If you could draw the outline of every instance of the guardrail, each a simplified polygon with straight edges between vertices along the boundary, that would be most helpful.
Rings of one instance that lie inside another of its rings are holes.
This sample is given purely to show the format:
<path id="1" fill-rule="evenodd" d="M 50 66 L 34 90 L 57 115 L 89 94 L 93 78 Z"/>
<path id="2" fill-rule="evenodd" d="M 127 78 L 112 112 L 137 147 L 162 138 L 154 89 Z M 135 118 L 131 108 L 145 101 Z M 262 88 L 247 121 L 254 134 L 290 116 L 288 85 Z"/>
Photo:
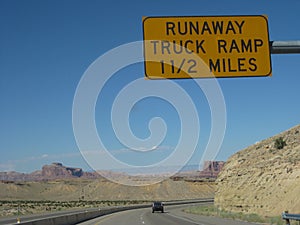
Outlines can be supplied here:
<path id="1" fill-rule="evenodd" d="M 286 225 L 290 225 L 290 220 L 293 220 L 300 221 L 300 214 L 291 214 L 287 212 L 289 211 L 286 211 L 282 213 L 282 220 L 283 218 L 286 222 Z"/>
<path id="2" fill-rule="evenodd" d="M 22 223 L 22 217 L 20 222 L 14 223 L 12 224 L 35 225 L 69 225 L 78 223 L 82 222 L 98 217 L 105 215 L 123 211 L 128 210 L 138 209 L 151 207 L 151 204 L 144 204 L 142 205 L 138 205 L 118 207 L 114 207 L 105 209 L 98 209 L 90 210 L 88 211 L 84 210 L 81 212 L 75 212 L 71 213 L 69 212 L 65 214 L 57 216 L 46 215 L 42 218 L 38 219 L 34 219 L 29 221 L 23 221 Z M 203 203 L 212 203 L 214 199 L 198 199 L 194 200 L 174 201 L 164 202 L 165 205 L 180 205 L 184 204 Z"/>
<path id="3" fill-rule="evenodd" d="M 28 221 L 23 221 L 22 223 L 22 217 L 17 223 L 13 223 L 13 224 L 34 225 L 71 225 L 83 222 L 97 217 L 117 212 L 134 209 L 150 207 L 150 205 L 136 205 L 134 206 L 114 207 L 106 209 L 97 209 L 86 211 L 88 210 L 84 210 L 81 212 L 75 212 L 71 213 L 69 212 L 65 214 L 57 216 L 45 215 L 43 218 L 30 220 Z"/>

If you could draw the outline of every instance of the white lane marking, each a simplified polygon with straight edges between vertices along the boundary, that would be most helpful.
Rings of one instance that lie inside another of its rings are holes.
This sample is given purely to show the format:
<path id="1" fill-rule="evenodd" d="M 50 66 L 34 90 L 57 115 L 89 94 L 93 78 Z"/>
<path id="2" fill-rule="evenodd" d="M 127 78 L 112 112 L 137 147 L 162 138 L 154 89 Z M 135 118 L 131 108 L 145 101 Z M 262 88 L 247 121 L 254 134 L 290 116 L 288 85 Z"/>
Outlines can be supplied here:
<path id="1" fill-rule="evenodd" d="M 201 225 L 205 225 L 205 224 L 197 222 L 187 218 L 174 215 L 170 213 L 168 215 L 178 219 L 182 220 L 196 224 Z"/>
<path id="2" fill-rule="evenodd" d="M 143 218 L 143 217 L 146 212 L 143 212 L 140 216 L 141 223 L 144 224 L 145 224 L 145 222 Z"/>

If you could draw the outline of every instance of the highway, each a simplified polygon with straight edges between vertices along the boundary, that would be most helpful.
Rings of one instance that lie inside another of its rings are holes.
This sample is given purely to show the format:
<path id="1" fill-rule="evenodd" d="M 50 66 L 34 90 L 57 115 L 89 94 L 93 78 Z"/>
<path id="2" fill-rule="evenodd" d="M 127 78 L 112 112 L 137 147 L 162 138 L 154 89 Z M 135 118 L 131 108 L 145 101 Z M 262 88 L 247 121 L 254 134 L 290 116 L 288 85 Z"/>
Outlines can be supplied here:
<path id="1" fill-rule="evenodd" d="M 245 222 L 231 220 L 195 215 L 182 212 L 182 208 L 189 207 L 192 205 L 181 205 L 179 206 L 165 206 L 165 213 L 158 212 L 152 213 L 151 207 L 147 208 L 124 211 L 107 215 L 97 218 L 78 224 L 79 225 L 179 225 L 241 225 L 253 225 L 253 223 L 249 223 Z"/>
<path id="2" fill-rule="evenodd" d="M 48 213 L 41 213 L 30 215 L 22 215 L 20 216 L 21 220 L 21 222 L 25 222 L 29 221 L 38 220 L 47 217 L 55 217 L 67 214 L 78 213 L 82 212 L 84 210 L 80 209 L 75 209 L 71 210 L 63 211 L 59 211 Z M 11 217 L 5 218 L 0 218 L 0 225 L 15 224 L 17 221 L 17 217 L 19 216 L 15 216 Z M 86 211 L 93 210 L 95 209 L 86 209 Z"/>

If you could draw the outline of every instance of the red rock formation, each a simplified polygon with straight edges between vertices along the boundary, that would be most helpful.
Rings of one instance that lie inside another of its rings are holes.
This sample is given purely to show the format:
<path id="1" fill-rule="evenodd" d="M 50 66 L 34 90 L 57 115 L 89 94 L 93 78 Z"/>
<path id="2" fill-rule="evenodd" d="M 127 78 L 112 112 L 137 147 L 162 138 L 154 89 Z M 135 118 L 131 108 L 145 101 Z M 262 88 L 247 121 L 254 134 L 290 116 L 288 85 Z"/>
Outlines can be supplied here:
<path id="1" fill-rule="evenodd" d="M 216 178 L 222 169 L 224 167 L 225 163 L 224 161 L 205 161 L 204 165 L 204 169 L 201 171 L 200 172 L 200 176 L 203 177 L 214 177 Z"/>
<path id="2" fill-rule="evenodd" d="M 61 163 L 53 163 L 50 165 L 44 165 L 41 170 L 35 171 L 31 173 L 22 173 L 11 171 L 13 172 L 0 172 L 0 181 L 36 181 L 47 180 L 73 178 L 78 178 L 80 177 L 86 179 L 96 179 L 101 177 L 98 173 L 94 172 L 85 172 L 80 168 L 67 167 L 65 166 Z"/>
<path id="3" fill-rule="evenodd" d="M 83 172 L 81 168 L 76 168 L 66 167 L 64 166 L 60 163 L 53 163 L 50 165 L 46 165 L 42 167 L 42 176 L 47 179 L 48 178 L 60 178 L 77 177 L 81 177 L 83 174 Z"/>

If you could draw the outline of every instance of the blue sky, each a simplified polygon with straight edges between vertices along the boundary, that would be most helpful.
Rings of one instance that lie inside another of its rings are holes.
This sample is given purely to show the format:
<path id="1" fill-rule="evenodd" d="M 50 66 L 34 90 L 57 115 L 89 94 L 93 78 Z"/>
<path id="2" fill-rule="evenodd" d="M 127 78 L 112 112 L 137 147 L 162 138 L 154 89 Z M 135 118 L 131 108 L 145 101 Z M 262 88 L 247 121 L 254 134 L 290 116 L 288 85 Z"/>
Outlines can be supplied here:
<path id="1" fill-rule="evenodd" d="M 74 136 L 72 124 L 72 105 L 77 86 L 88 67 L 99 57 L 108 51 L 123 44 L 142 40 L 142 16 L 192 16 L 219 15 L 268 15 L 270 40 L 300 40 L 299 15 L 300 4 L 298 0 L 281 1 L 255 0 L 251 1 L 231 0 L 198 1 L 194 0 L 179 1 L 175 0 L 153 1 L 103 1 L 53 0 L 49 1 L 27 0 L 0 0 L 0 27 L 1 31 L 0 42 L 0 138 L 0 171 L 15 170 L 25 172 L 40 169 L 42 165 L 58 161 L 67 165 L 91 169 L 81 154 Z M 223 143 L 216 160 L 225 160 L 240 149 L 299 124 L 300 120 L 299 87 L 299 54 L 291 55 L 271 55 L 273 76 L 256 78 L 227 78 L 218 80 L 225 99 L 227 124 Z M 146 98 L 137 103 L 131 111 L 129 121 L 132 131 L 138 137 L 145 140 L 149 135 L 148 124 L 152 117 L 162 117 L 168 129 L 164 140 L 157 146 L 152 146 L 156 150 L 147 153 L 130 151 L 116 138 L 110 119 L 112 102 L 123 87 L 134 80 L 144 76 L 144 68 L 141 62 L 120 70 L 108 81 L 97 101 L 95 117 L 98 132 L 105 146 L 117 159 L 133 165 L 148 165 L 164 159 L 174 150 L 180 136 L 180 123 L 178 114 L 172 105 L 161 99 L 152 97 Z M 193 80 L 174 81 L 184 88 L 192 98 L 199 114 L 200 126 L 200 134 L 198 144 L 194 153 L 188 164 L 198 164 L 209 137 L 211 125 L 210 110 L 205 96 Z M 163 89 L 164 81 L 154 81 Z"/>

